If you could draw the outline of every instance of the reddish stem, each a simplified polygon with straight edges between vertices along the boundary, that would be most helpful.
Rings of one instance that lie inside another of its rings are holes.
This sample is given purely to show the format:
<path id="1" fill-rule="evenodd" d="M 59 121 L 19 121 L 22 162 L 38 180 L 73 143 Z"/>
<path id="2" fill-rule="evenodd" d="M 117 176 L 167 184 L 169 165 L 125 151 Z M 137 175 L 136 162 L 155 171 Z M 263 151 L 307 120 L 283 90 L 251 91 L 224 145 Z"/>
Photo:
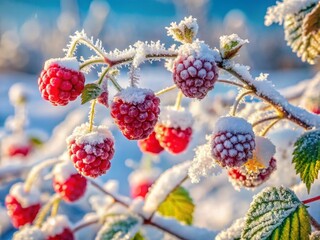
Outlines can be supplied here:
<path id="1" fill-rule="evenodd" d="M 309 199 L 307 199 L 301 202 L 304 204 L 306 204 L 314 202 L 320 200 L 320 195 Z"/>

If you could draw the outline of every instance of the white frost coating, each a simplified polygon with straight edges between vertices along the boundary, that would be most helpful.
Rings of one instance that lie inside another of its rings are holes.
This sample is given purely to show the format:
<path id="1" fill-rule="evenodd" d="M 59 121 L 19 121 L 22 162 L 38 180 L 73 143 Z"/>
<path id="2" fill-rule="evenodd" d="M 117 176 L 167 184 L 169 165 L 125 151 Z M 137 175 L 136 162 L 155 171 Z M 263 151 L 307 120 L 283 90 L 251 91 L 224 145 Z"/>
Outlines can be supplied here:
<path id="1" fill-rule="evenodd" d="M 14 240 L 44 240 L 46 239 L 44 234 L 38 227 L 34 226 L 25 226 L 22 228 L 14 234 L 13 239 Z"/>
<path id="2" fill-rule="evenodd" d="M 232 240 L 237 239 L 241 237 L 241 233 L 245 225 L 246 218 L 241 218 L 239 219 L 238 219 L 227 229 L 221 232 L 216 236 L 215 240 Z"/>
<path id="3" fill-rule="evenodd" d="M 77 171 L 71 161 L 66 161 L 56 164 L 52 171 L 55 179 L 56 180 L 61 183 L 63 183 L 69 179 L 71 175 L 77 174 Z"/>
<path id="4" fill-rule="evenodd" d="M 314 231 L 316 232 L 312 232 L 310 236 L 310 240 L 316 240 L 320 239 L 320 231 Z"/>
<path id="5" fill-rule="evenodd" d="M 207 229 L 193 226 L 189 226 L 179 222 L 175 219 L 171 218 L 167 218 L 162 217 L 157 214 L 156 213 L 152 219 L 152 222 L 156 223 L 157 225 L 169 230 L 179 236 L 180 238 L 188 240 L 208 240 L 212 239 L 216 236 L 216 232 L 211 231 Z"/>
<path id="6" fill-rule="evenodd" d="M 184 20 L 180 21 L 180 22 L 178 25 L 176 22 L 172 22 L 170 25 L 170 27 L 166 27 L 168 36 L 172 36 L 174 40 L 179 41 L 181 40 L 177 38 L 176 39 L 176 35 L 174 29 L 179 29 L 183 34 L 185 31 L 185 27 L 186 27 L 191 30 L 192 28 L 193 36 L 193 41 L 196 36 L 198 32 L 199 27 L 197 23 L 197 19 L 192 17 L 193 16 L 188 16 L 190 17 L 185 17 Z"/>
<path id="7" fill-rule="evenodd" d="M 21 83 L 16 83 L 11 86 L 9 90 L 9 98 L 10 102 L 14 105 L 19 105 L 20 102 L 26 99 L 27 99 L 29 94 L 28 89 L 26 85 Z"/>
<path id="8" fill-rule="evenodd" d="M 176 165 L 173 167 L 167 170 L 162 174 L 151 188 L 151 189 L 147 195 L 145 201 L 145 205 L 143 210 L 150 215 L 157 210 L 158 206 L 162 203 L 171 191 L 185 179 L 188 175 L 188 169 L 191 163 L 192 162 L 188 161 L 181 164 Z"/>
<path id="9" fill-rule="evenodd" d="M 41 229 L 47 237 L 51 236 L 55 236 L 62 233 L 64 230 L 64 229 L 68 228 L 71 229 L 71 226 L 69 220 L 63 215 L 58 215 L 54 217 L 49 217 L 43 224 Z"/>
<path id="10" fill-rule="evenodd" d="M 252 127 L 252 125 L 244 119 L 243 118 L 235 117 L 227 116 L 229 117 L 220 117 L 216 123 L 216 124 L 213 130 L 213 134 L 216 134 L 220 132 L 225 132 L 227 131 L 233 133 L 239 133 L 244 134 L 248 133 L 252 135 L 254 135 Z"/>
<path id="11" fill-rule="evenodd" d="M 153 182 L 158 178 L 161 173 L 160 169 L 155 168 L 149 169 L 145 169 L 141 168 L 143 169 L 138 169 L 132 172 L 128 177 L 130 185 L 132 185 L 134 186 L 139 184 L 143 182 Z"/>
<path id="12" fill-rule="evenodd" d="M 129 240 L 133 238 L 139 230 L 142 224 L 142 220 L 139 218 L 135 216 L 127 215 L 118 215 L 116 216 L 107 218 L 106 222 L 103 226 L 99 231 L 95 239 L 100 240 L 105 239 L 103 236 L 107 231 L 114 230 L 116 233 L 113 235 L 112 240 Z M 128 226 L 116 225 L 117 223 L 122 221 L 126 222 L 131 224 Z M 129 229 L 127 228 L 130 227 Z"/>
<path id="13" fill-rule="evenodd" d="M 154 95 L 153 91 L 150 89 L 139 88 L 131 87 L 126 87 L 128 88 L 124 89 L 120 92 L 115 95 L 114 98 L 115 99 L 119 98 L 125 102 L 130 103 L 142 103 L 145 99 L 147 95 Z"/>
<path id="14" fill-rule="evenodd" d="M 112 139 L 114 142 L 114 138 L 112 134 L 109 130 L 107 126 L 99 125 L 101 126 L 93 126 L 91 133 L 89 130 L 89 123 L 85 123 L 75 128 L 72 134 L 67 138 L 67 142 L 71 142 L 71 141 L 75 140 L 76 144 L 86 144 L 90 146 L 91 145 L 96 145 L 100 143 L 103 143 L 106 138 Z"/>
<path id="15" fill-rule="evenodd" d="M 260 163 L 261 162 L 264 166 L 268 166 L 271 159 L 274 155 L 276 152 L 276 148 L 274 144 L 268 139 L 264 137 L 256 136 L 255 139 L 256 147 L 254 151 L 254 153 Z"/>
<path id="16" fill-rule="evenodd" d="M 216 165 L 216 160 L 212 158 L 211 149 L 210 143 L 206 143 L 206 144 L 198 146 L 195 150 L 195 155 L 192 161 L 192 163 L 188 171 L 188 174 L 192 183 L 196 183 L 200 182 L 200 180 L 201 176 L 205 177 L 211 175 L 217 175 L 221 173 L 222 172 L 222 168 L 217 164 Z"/>
<path id="17" fill-rule="evenodd" d="M 237 34 L 233 34 L 229 35 L 224 35 L 220 37 L 220 50 L 223 57 L 225 54 L 225 50 L 226 50 L 230 51 L 231 49 L 238 48 L 247 43 L 249 43 L 248 39 L 244 39 L 240 38 Z M 237 44 L 233 47 L 230 49 L 225 49 L 225 46 L 231 46 L 233 42 L 237 42 Z"/>
<path id="18" fill-rule="evenodd" d="M 175 107 L 169 106 L 165 108 L 160 109 L 162 110 L 161 111 L 159 119 L 159 123 L 167 127 L 178 128 L 182 128 L 180 129 L 184 130 L 188 128 L 193 126 L 194 120 L 192 115 L 189 111 L 184 109 L 185 108 L 180 108 L 178 111 Z"/>
<path id="19" fill-rule="evenodd" d="M 67 58 L 54 58 L 50 59 L 45 62 L 44 69 L 46 70 L 53 64 L 57 64 L 61 67 L 71 70 L 75 71 L 79 71 L 80 69 L 80 64 L 76 58 L 75 57 L 69 58 L 65 57 Z"/>
<path id="20" fill-rule="evenodd" d="M 318 2 L 318 0 L 283 0 L 283 2 L 281 2 L 277 1 L 277 5 L 268 8 L 267 13 L 265 17 L 265 25 L 269 26 L 273 23 L 277 23 L 282 24 L 286 16 L 290 14 L 295 14 L 304 9 L 312 5 L 313 4 Z"/>
<path id="21" fill-rule="evenodd" d="M 179 56 L 182 57 L 194 56 L 195 58 L 199 58 L 199 59 L 213 62 L 216 61 L 221 60 L 220 52 L 216 49 L 212 49 L 206 44 L 204 42 L 197 39 L 192 43 L 187 43 L 182 45 L 178 47 Z"/>
<path id="22" fill-rule="evenodd" d="M 12 186 L 9 193 L 12 197 L 13 195 L 21 205 L 24 208 L 26 208 L 33 205 L 41 203 L 40 202 L 40 192 L 35 188 L 30 188 L 32 189 L 28 192 L 25 191 L 25 187 L 23 183 L 19 182 L 21 183 L 17 183 Z"/>

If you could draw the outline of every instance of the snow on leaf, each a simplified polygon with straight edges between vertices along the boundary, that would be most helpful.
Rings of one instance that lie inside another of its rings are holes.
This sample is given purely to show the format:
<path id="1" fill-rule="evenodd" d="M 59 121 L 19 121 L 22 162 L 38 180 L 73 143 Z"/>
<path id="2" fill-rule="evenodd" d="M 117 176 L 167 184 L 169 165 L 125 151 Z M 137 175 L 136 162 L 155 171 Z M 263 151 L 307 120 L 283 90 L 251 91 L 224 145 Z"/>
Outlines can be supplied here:
<path id="1" fill-rule="evenodd" d="M 188 169 L 190 165 L 190 160 L 181 164 L 179 164 L 165 171 L 158 179 L 153 185 L 149 191 L 146 197 L 145 202 L 143 209 L 145 213 L 150 215 L 154 213 L 158 209 L 159 205 L 163 202 L 172 191 L 174 191 L 177 186 L 181 184 L 181 183 L 188 175 Z"/>
<path id="2" fill-rule="evenodd" d="M 167 34 L 168 36 L 172 36 L 174 40 L 184 43 L 190 43 L 195 39 L 199 28 L 197 23 L 197 19 L 190 16 L 188 17 L 185 17 L 178 25 L 176 22 L 172 22 L 170 26 L 170 27 L 165 28 L 167 29 Z"/>
<path id="3" fill-rule="evenodd" d="M 320 31 L 320 1 L 313 9 L 304 19 L 303 23 L 303 27 L 304 33 L 303 31 L 304 36 L 308 36 L 310 34 L 314 32 L 315 33 L 319 31 Z"/>
<path id="4" fill-rule="evenodd" d="M 220 39 L 220 50 L 223 58 L 228 59 L 230 59 L 237 55 L 240 49 L 244 44 L 249 42 L 246 38 L 246 40 L 241 39 L 237 34 L 232 34 L 230 35 L 221 36 Z"/>
<path id="5" fill-rule="evenodd" d="M 186 189 L 182 187 L 179 187 L 169 194 L 165 200 L 160 205 L 157 211 L 163 216 L 168 217 L 172 217 L 176 219 L 189 225 L 191 225 L 193 221 L 193 214 L 195 206 L 191 197 Z"/>
<path id="6" fill-rule="evenodd" d="M 320 129 L 316 130 L 310 131 L 304 134 L 296 141 L 295 145 L 295 149 L 293 153 L 293 158 L 292 162 L 295 164 L 296 173 L 300 175 L 301 179 L 306 185 L 309 193 L 312 184 L 318 177 L 319 172 L 320 168 Z"/>
<path id="7" fill-rule="evenodd" d="M 221 232 L 216 236 L 215 240 L 240 240 L 241 234 L 241 232 L 245 224 L 245 218 L 241 218 L 239 219 L 238 219 L 227 229 Z"/>
<path id="8" fill-rule="evenodd" d="M 119 215 L 115 216 L 112 216 L 108 217 L 105 223 L 101 229 L 99 231 L 96 237 L 96 240 L 122 240 L 127 239 L 127 240 L 131 239 L 136 236 L 139 230 L 142 223 L 140 219 L 138 217 L 131 215 Z"/>
<path id="9" fill-rule="evenodd" d="M 90 84 L 86 84 L 83 91 L 81 95 L 81 104 L 84 104 L 90 101 L 91 100 L 95 99 L 100 95 L 101 91 L 100 86 L 98 84 L 94 83 L 88 83 Z"/>
<path id="10" fill-rule="evenodd" d="M 284 239 L 296 239 L 307 240 L 311 231 L 311 227 L 309 217 L 305 207 L 290 189 L 282 187 L 269 187 L 258 194 L 254 199 L 246 216 L 246 221 L 241 236 L 242 240 L 248 239 L 252 240 L 275 239 L 283 240 Z"/>

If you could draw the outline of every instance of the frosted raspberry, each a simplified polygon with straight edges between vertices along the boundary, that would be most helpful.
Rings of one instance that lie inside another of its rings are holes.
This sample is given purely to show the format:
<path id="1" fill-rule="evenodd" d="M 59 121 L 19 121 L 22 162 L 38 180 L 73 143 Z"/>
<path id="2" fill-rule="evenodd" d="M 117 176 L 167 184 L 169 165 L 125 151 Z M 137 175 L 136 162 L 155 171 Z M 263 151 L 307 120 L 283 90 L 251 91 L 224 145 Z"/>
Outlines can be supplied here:
<path id="1" fill-rule="evenodd" d="M 43 231 L 46 236 L 46 240 L 74 240 L 75 238 L 70 226 L 69 220 L 64 216 L 63 215 L 59 215 L 57 216 L 48 218 L 46 222 L 43 225 L 41 230 Z"/>
<path id="2" fill-rule="evenodd" d="M 135 198 L 140 197 L 145 198 L 145 196 L 146 196 L 148 192 L 150 187 L 152 186 L 153 182 L 143 182 L 138 185 L 132 186 L 131 189 L 131 194 L 132 198 Z"/>
<path id="3" fill-rule="evenodd" d="M 177 110 L 172 107 L 167 107 L 163 109 L 160 115 L 159 123 L 155 126 L 156 137 L 163 148 L 173 154 L 178 154 L 184 151 L 188 146 L 191 139 L 192 134 L 192 130 L 193 118 L 191 114 L 183 108 Z"/>
<path id="4" fill-rule="evenodd" d="M 207 95 L 208 91 L 213 89 L 214 85 L 218 78 L 218 69 L 215 62 L 212 51 L 207 45 L 199 41 L 197 41 L 191 44 L 185 44 L 180 48 L 178 56 L 174 61 L 173 70 L 173 79 L 175 83 L 181 90 L 186 97 L 202 99 Z"/>
<path id="5" fill-rule="evenodd" d="M 66 105 L 70 101 L 75 100 L 82 92 L 84 88 L 85 78 L 84 74 L 79 70 L 79 64 L 76 58 L 65 58 L 61 59 L 51 59 L 46 62 L 43 70 L 38 80 L 39 89 L 44 99 L 50 101 L 54 106 L 61 105 Z"/>
<path id="6" fill-rule="evenodd" d="M 69 202 L 73 202 L 77 200 L 83 196 L 86 190 L 87 184 L 87 180 L 82 175 L 78 174 L 72 163 L 66 161 L 61 163 L 57 164 L 53 170 L 53 185 L 55 192 L 57 192 L 65 201 Z"/>
<path id="7" fill-rule="evenodd" d="M 11 218 L 13 226 L 17 228 L 26 224 L 33 222 L 36 216 L 40 209 L 40 193 L 36 189 L 32 189 L 28 192 L 25 191 L 23 183 L 17 183 L 11 187 L 10 191 L 5 200 L 5 204 L 8 211 L 8 214 Z"/>
<path id="8" fill-rule="evenodd" d="M 21 156 L 25 157 L 29 155 L 29 154 L 32 150 L 32 148 L 33 148 L 31 144 L 30 145 L 24 146 L 13 146 L 15 145 L 9 146 L 9 147 L 7 151 L 8 156 L 12 157 L 17 156 Z"/>
<path id="9" fill-rule="evenodd" d="M 109 107 L 108 100 L 108 92 L 102 92 L 97 99 L 97 102 L 103 105 L 108 108 Z"/>
<path id="10" fill-rule="evenodd" d="M 221 117 L 217 122 L 213 131 L 211 139 L 211 150 L 213 157 L 222 167 L 237 167 L 241 166 L 249 160 L 253 155 L 253 151 L 255 147 L 255 137 L 253 132 L 252 127 L 245 119 L 236 117 Z"/>
<path id="11" fill-rule="evenodd" d="M 79 173 L 85 176 L 91 177 L 95 178 L 105 173 L 110 168 L 111 164 L 110 160 L 113 158 L 114 152 L 114 139 L 110 131 L 105 126 L 93 127 L 91 132 L 89 132 L 89 124 L 82 124 L 73 131 L 72 135 L 68 137 L 67 141 L 69 153 L 70 157 Z"/>
<path id="12" fill-rule="evenodd" d="M 135 140 L 144 139 L 148 137 L 153 131 L 154 127 L 157 122 L 160 111 L 159 105 L 161 100 L 157 97 L 156 97 L 152 90 L 132 87 L 129 87 L 116 94 L 111 105 L 111 115 L 115 122 L 117 124 L 124 136 L 130 140 Z"/>
<path id="13" fill-rule="evenodd" d="M 26 157 L 32 152 L 33 148 L 33 146 L 29 138 L 22 134 L 15 134 L 4 138 L 1 145 L 2 145 L 1 148 L 3 155 L 10 157 Z"/>
<path id="14" fill-rule="evenodd" d="M 138 145 L 141 151 L 146 153 L 157 154 L 158 154 L 164 150 L 159 143 L 155 136 L 156 134 L 157 133 L 153 132 L 146 138 L 138 141 Z"/>
<path id="15" fill-rule="evenodd" d="M 238 168 L 230 168 L 228 171 L 229 179 L 236 188 L 241 187 L 252 188 L 256 187 L 260 185 L 269 179 L 271 174 L 273 173 L 276 168 L 276 160 L 272 157 L 269 163 L 269 164 L 266 168 L 260 169 L 256 172 L 252 172 L 248 171 L 246 167 L 242 166 Z"/>

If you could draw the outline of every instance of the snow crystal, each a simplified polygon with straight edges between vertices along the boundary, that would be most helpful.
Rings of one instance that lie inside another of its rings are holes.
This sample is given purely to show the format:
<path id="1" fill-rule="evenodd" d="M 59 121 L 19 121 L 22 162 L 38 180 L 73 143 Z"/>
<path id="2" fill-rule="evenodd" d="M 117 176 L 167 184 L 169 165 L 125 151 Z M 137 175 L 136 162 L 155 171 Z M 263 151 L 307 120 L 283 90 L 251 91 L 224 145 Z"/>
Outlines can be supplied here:
<path id="1" fill-rule="evenodd" d="M 106 138 L 108 138 L 114 140 L 112 133 L 109 131 L 108 127 L 102 125 L 98 126 L 93 126 L 91 133 L 89 130 L 89 123 L 85 123 L 75 128 L 72 134 L 67 138 L 67 142 L 70 142 L 74 140 L 77 142 L 75 143 L 79 145 L 81 144 L 96 145 L 100 143 L 103 143 Z"/>
<path id="2" fill-rule="evenodd" d="M 154 168 L 150 169 L 146 169 L 143 168 L 139 169 L 138 169 L 132 172 L 128 177 L 130 185 L 137 185 L 143 182 L 153 182 L 158 178 L 161 173 L 160 169 Z"/>
<path id="3" fill-rule="evenodd" d="M 35 187 L 31 188 L 29 192 L 26 192 L 25 189 L 24 183 L 23 183 L 19 182 L 21 183 L 17 183 L 12 186 L 9 193 L 12 197 L 13 195 L 21 205 L 24 208 L 37 204 L 40 202 L 40 193 Z"/>
<path id="4" fill-rule="evenodd" d="M 130 103 L 142 103 L 145 99 L 147 95 L 152 95 L 154 94 L 152 90 L 150 89 L 139 88 L 133 87 L 127 87 L 127 88 L 122 90 L 122 91 L 117 93 L 114 97 L 114 99 L 115 99 L 119 98 L 125 102 Z"/>
<path id="5" fill-rule="evenodd" d="M 264 137 L 256 136 L 255 139 L 256 147 L 254 153 L 254 154 L 257 158 L 259 162 L 261 162 L 264 166 L 268 166 L 271 158 L 273 157 L 276 152 L 276 149 L 273 143 L 268 139 Z"/>
<path id="6" fill-rule="evenodd" d="M 183 130 L 188 129 L 186 128 L 192 127 L 194 120 L 192 114 L 188 111 L 181 107 L 178 111 L 175 107 L 169 106 L 165 107 L 167 108 L 162 108 L 161 111 L 159 119 L 159 123 L 165 126 L 175 128 L 180 128 Z"/>
<path id="7" fill-rule="evenodd" d="M 29 92 L 29 91 L 26 85 L 21 83 L 16 83 L 11 86 L 9 90 L 9 98 L 10 102 L 14 105 L 18 105 L 23 101 L 24 101 L 28 98 Z"/>
<path id="8" fill-rule="evenodd" d="M 254 135 L 252 128 L 252 125 L 242 118 L 236 117 L 226 116 L 228 117 L 220 117 L 216 123 L 216 124 L 213 130 L 213 134 L 216 134 L 220 132 L 227 132 L 225 131 L 232 133 L 240 133 L 244 134 L 248 133 L 252 135 Z M 240 142 L 241 142 L 241 138 L 244 138 L 244 136 L 240 135 L 238 137 Z"/>
<path id="9" fill-rule="evenodd" d="M 175 189 L 177 185 L 179 185 L 188 175 L 187 170 L 192 162 L 188 161 L 181 164 L 176 165 L 173 167 L 167 170 L 163 173 L 162 174 L 151 188 L 149 192 L 146 197 L 144 209 L 145 212 L 150 214 L 150 215 L 155 212 L 160 204 L 165 200 L 169 193 Z"/>
<path id="10" fill-rule="evenodd" d="M 80 65 L 78 61 L 75 57 L 70 58 L 64 57 L 66 58 L 54 58 L 50 59 L 45 62 L 44 69 L 47 70 L 52 64 L 56 64 L 60 66 L 61 67 L 71 70 L 75 71 L 79 71 L 80 67 Z"/>
<path id="11" fill-rule="evenodd" d="M 246 219 L 244 218 L 239 218 L 241 219 L 237 219 L 228 229 L 221 232 L 216 236 L 215 240 L 229 240 L 240 239 L 241 233 L 245 225 L 245 223 Z"/>
<path id="12" fill-rule="evenodd" d="M 190 17 L 185 17 L 184 20 L 180 21 L 180 22 L 178 25 L 176 22 L 172 22 L 170 25 L 170 27 L 166 27 L 168 36 L 172 36 L 174 40 L 179 41 L 181 40 L 177 38 L 176 39 L 175 29 L 179 29 L 183 34 L 185 32 L 185 28 L 192 30 L 193 34 L 193 41 L 196 36 L 199 28 L 197 23 L 197 19 L 192 17 L 193 16 L 188 16 Z"/>
<path id="13" fill-rule="evenodd" d="M 56 180 L 61 183 L 63 183 L 69 179 L 71 175 L 76 174 L 77 174 L 77 171 L 71 161 L 64 161 L 64 162 L 56 164 L 52 171 L 55 179 Z"/>
<path id="14" fill-rule="evenodd" d="M 242 39 L 236 34 L 233 34 L 229 35 L 225 35 L 220 37 L 220 49 L 222 56 L 225 56 L 225 52 L 228 51 L 238 48 L 247 43 L 249 43 L 248 39 Z M 236 44 L 234 47 L 233 45 L 236 43 Z"/>
<path id="15" fill-rule="evenodd" d="M 187 43 L 182 45 L 178 47 L 179 56 L 184 57 L 193 56 L 202 60 L 210 61 L 212 62 L 217 61 L 221 59 L 219 51 L 216 49 L 212 49 L 206 44 L 204 42 L 197 39 L 192 43 Z"/>
<path id="16" fill-rule="evenodd" d="M 210 143 L 206 143 L 206 144 L 199 146 L 195 149 L 195 156 L 190 167 L 188 171 L 188 174 L 192 183 L 197 183 L 200 181 L 200 177 L 203 176 L 213 175 L 217 175 L 221 173 L 222 168 L 216 164 L 216 160 L 212 158 L 211 149 Z"/>
<path id="17" fill-rule="evenodd" d="M 63 232 L 65 228 L 70 228 L 70 226 L 71 226 L 69 221 L 65 215 L 58 215 L 54 217 L 49 217 L 43 224 L 41 229 L 45 234 L 47 236 L 55 236 L 62 233 Z"/>
<path id="18" fill-rule="evenodd" d="M 14 240 L 44 240 L 45 238 L 44 234 L 38 227 L 34 226 L 25 226 L 22 228 L 14 234 L 13 239 Z"/>

